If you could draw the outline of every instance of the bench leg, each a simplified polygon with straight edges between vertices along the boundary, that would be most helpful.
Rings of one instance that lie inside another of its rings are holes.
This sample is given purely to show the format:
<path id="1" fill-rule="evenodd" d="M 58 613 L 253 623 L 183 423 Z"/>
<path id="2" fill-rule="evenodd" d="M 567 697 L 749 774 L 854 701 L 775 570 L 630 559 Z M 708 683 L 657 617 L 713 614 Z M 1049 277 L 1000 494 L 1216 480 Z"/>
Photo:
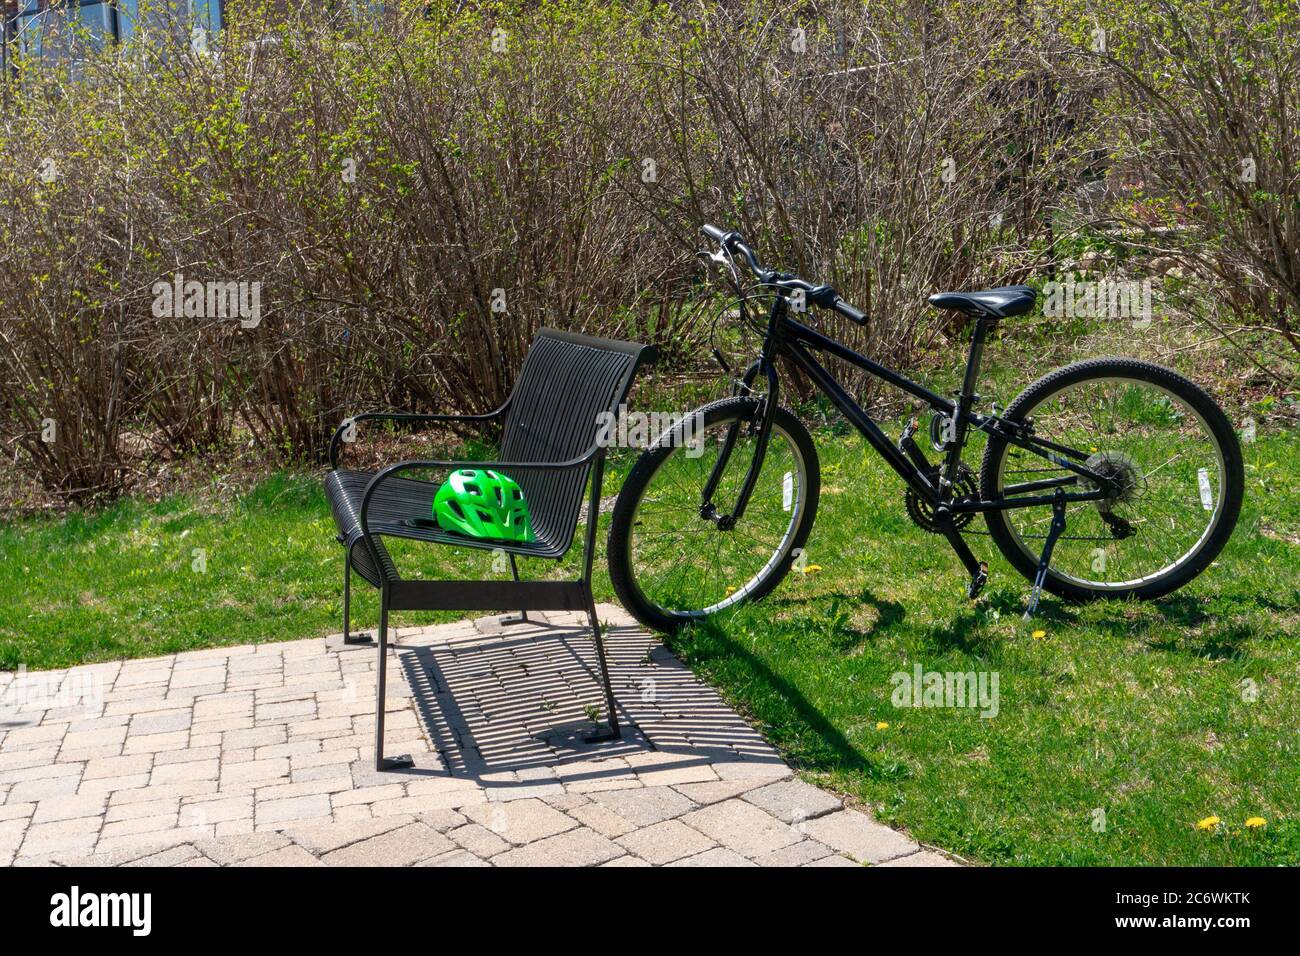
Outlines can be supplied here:
<path id="1" fill-rule="evenodd" d="M 510 625 L 531 623 L 526 610 L 521 610 L 518 615 L 509 615 L 503 616 L 500 620 L 501 625 Z M 509 556 L 511 570 L 514 581 L 518 582 L 520 580 L 517 568 L 516 557 L 512 552 Z"/>
<path id="2" fill-rule="evenodd" d="M 377 674 L 376 679 L 376 710 L 375 771 L 381 771 L 412 768 L 414 764 L 410 756 L 405 754 L 395 758 L 384 758 L 384 728 L 386 696 L 387 642 L 388 616 L 387 588 L 381 589 L 381 605 L 379 629 Z"/>
<path id="3" fill-rule="evenodd" d="M 586 737 L 586 742 L 592 743 L 622 738 L 618 721 L 616 703 L 612 689 L 603 642 L 594 602 L 588 606 L 590 623 L 592 628 L 594 642 L 596 647 L 601 677 L 606 699 L 609 729 Z"/>
<path id="4" fill-rule="evenodd" d="M 352 546 L 346 546 L 345 551 L 345 578 L 343 612 L 343 645 L 367 645 L 372 643 L 373 639 L 370 634 L 350 634 L 350 596 L 351 562 Z"/>

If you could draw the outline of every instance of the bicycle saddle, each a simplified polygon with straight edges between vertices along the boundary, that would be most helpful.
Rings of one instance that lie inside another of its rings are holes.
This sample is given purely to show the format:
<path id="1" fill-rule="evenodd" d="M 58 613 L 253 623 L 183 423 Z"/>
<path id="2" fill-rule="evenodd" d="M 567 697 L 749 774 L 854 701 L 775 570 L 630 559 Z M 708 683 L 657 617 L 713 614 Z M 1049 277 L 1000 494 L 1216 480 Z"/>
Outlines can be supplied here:
<path id="1" fill-rule="evenodd" d="M 970 313 L 986 313 L 995 317 L 1004 318 L 1025 314 L 1032 309 L 1036 300 L 1036 292 L 1028 286 L 1018 285 L 966 293 L 956 292 L 942 292 L 930 296 L 928 302 L 937 308 L 958 310 Z"/>

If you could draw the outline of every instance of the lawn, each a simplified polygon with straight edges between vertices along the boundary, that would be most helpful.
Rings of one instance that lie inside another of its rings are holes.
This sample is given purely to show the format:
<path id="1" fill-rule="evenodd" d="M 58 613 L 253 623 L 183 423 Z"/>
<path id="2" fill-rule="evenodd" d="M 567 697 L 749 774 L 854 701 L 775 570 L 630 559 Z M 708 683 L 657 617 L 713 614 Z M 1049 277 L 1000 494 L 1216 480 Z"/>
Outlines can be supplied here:
<path id="1" fill-rule="evenodd" d="M 945 543 L 908 522 L 898 481 L 862 442 L 826 425 L 816 433 L 824 480 L 818 519 L 807 549 L 811 573 L 792 575 L 768 600 L 673 638 L 672 647 L 753 721 L 804 775 L 866 803 L 883 820 L 972 861 L 997 864 L 1300 864 L 1300 640 L 1300 500 L 1289 477 L 1300 471 L 1300 444 L 1294 431 L 1265 428 L 1245 447 L 1247 495 L 1237 532 L 1212 569 L 1183 591 L 1156 603 L 1069 605 L 1047 595 L 1033 625 L 1019 620 L 1029 586 L 1001 558 L 987 537 L 970 537 L 976 554 L 991 561 L 992 580 L 977 605 L 965 600 L 965 576 Z M 205 489 L 152 504 L 130 500 L 96 513 L 16 521 L 0 530 L 0 668 L 31 670 L 219 645 L 309 637 L 340 629 L 341 555 L 317 475 L 279 475 L 230 500 Z M 977 709 L 895 707 L 893 675 L 919 667 L 924 671 L 997 674 L 997 716 L 983 719 Z M 436 575 L 493 575 L 484 552 L 396 548 L 395 556 Z M 376 594 L 364 586 L 356 591 L 354 622 L 374 625 Z M 614 485 L 625 475 L 631 453 L 620 452 L 613 468 Z M 396 615 L 398 626 L 452 615 Z M 598 598 L 612 600 L 601 557 Z M 1206 830 L 1196 824 L 1210 816 L 1221 821 Z M 1002 375 L 1025 381 L 1009 364 Z"/>

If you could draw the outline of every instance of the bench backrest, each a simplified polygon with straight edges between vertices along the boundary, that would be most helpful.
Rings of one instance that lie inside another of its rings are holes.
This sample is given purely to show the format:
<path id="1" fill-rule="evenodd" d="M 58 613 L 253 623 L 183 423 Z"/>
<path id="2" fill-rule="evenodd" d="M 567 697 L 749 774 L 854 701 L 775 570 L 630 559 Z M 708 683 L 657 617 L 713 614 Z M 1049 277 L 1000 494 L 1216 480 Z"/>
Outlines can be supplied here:
<path id="1" fill-rule="evenodd" d="M 500 454 L 502 462 L 563 462 L 580 457 L 592 447 L 598 435 L 601 413 L 616 414 L 627 396 L 640 365 L 654 361 L 654 350 L 642 344 L 597 338 L 549 329 L 540 329 L 527 354 L 510 397 Z M 553 473 L 525 469 L 515 476 L 528 500 L 533 527 L 538 537 L 567 546 L 572 540 L 590 467 Z"/>

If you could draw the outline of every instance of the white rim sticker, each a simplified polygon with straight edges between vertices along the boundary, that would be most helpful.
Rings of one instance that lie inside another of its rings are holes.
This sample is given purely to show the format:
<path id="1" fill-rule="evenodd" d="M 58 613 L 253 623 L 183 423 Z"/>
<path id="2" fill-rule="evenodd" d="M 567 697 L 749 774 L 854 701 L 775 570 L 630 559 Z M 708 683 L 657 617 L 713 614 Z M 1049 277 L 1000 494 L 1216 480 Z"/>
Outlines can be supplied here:
<path id="1" fill-rule="evenodd" d="M 1208 511 L 1212 511 L 1214 507 L 1214 497 L 1207 469 L 1201 468 L 1197 473 L 1200 497 L 1204 510 Z"/>
<path id="2" fill-rule="evenodd" d="M 792 508 L 794 487 L 793 472 L 785 472 L 783 479 L 782 493 L 783 503 L 783 510 L 788 513 Z"/>

